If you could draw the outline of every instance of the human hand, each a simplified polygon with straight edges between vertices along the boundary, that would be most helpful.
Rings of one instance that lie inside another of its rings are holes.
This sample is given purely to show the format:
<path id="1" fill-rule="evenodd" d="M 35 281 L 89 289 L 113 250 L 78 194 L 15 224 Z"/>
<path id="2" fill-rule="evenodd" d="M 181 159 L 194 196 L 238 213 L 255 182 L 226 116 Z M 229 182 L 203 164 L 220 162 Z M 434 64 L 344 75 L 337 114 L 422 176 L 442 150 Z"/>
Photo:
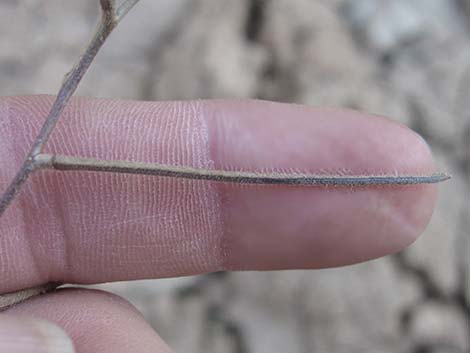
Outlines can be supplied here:
<path id="1" fill-rule="evenodd" d="M 434 207 L 437 191 L 436 185 L 344 187 L 246 186 L 156 177 L 80 172 L 41 171 L 33 176 L 0 221 L 0 293 L 7 293 L 53 281 L 86 284 L 123 280 L 180 276 L 227 270 L 266 270 L 323 268 L 357 263 L 399 251 L 414 241 L 428 223 Z M 118 101 L 76 98 L 68 105 L 46 148 L 46 152 L 118 160 L 129 160 L 217 169 L 291 171 L 318 173 L 421 175 L 436 172 L 433 161 L 426 143 L 407 128 L 384 119 L 350 111 L 318 109 L 266 102 L 228 101 L 161 103 Z M 131 305 L 111 294 L 83 289 L 65 289 L 31 299 L 0 313 L 0 352 L 70 352 L 73 342 L 76 352 L 167 352 L 171 351 Z M 52 102 L 51 96 L 0 99 L 0 190 L 4 189 L 21 163 Z"/>

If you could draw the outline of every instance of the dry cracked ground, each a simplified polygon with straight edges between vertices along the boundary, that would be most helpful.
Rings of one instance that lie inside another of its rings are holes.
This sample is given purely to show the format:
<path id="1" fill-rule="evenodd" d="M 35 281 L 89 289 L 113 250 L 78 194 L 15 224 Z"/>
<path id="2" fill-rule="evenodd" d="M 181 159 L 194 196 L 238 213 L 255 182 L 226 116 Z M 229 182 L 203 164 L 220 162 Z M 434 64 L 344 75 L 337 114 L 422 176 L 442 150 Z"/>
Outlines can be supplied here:
<path id="1" fill-rule="evenodd" d="M 410 126 L 426 137 L 442 167 L 454 175 L 453 181 L 442 185 L 438 208 L 426 233 L 416 244 L 400 255 L 353 267 L 333 270 L 280 273 L 223 273 L 187 279 L 123 283 L 104 286 L 134 302 L 176 352 L 294 352 L 342 352 L 469 353 L 470 311 L 469 260 L 470 250 L 470 1 L 458 0 L 143 0 L 112 37 L 79 90 L 79 95 L 160 100 L 217 97 L 253 97 L 314 105 L 345 106 L 392 117 Z M 0 95 L 54 93 L 88 38 L 97 19 L 98 8 L 96 0 L 71 1 L 1 0 L 0 8 Z"/>

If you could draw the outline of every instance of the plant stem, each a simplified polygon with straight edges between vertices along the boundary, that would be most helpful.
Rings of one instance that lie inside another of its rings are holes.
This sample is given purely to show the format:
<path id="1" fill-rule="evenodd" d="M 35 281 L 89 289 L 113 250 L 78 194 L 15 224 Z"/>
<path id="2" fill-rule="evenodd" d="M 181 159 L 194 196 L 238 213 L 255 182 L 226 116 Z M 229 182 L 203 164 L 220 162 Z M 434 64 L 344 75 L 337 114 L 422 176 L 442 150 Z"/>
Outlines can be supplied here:
<path id="1" fill-rule="evenodd" d="M 0 199 L 0 218 L 5 211 L 20 191 L 22 186 L 30 176 L 37 168 L 36 158 L 42 151 L 57 123 L 65 107 L 102 46 L 112 31 L 139 0 L 126 0 L 116 9 L 115 0 L 100 0 L 102 11 L 102 15 L 100 23 L 90 43 L 76 65 L 73 68 L 71 72 L 66 75 L 55 101 L 47 118 L 38 135 L 35 140 L 27 157 L 20 169 Z"/>
<path id="2" fill-rule="evenodd" d="M 307 186 L 367 186 L 390 185 L 405 185 L 438 183 L 450 179 L 449 175 L 442 173 L 418 176 L 408 175 L 381 175 L 373 176 L 369 175 L 361 176 L 326 175 L 279 173 L 259 173 L 201 169 L 146 163 L 123 161 L 110 161 L 87 158 L 83 158 L 68 156 L 43 154 L 38 156 L 38 163 L 45 169 L 52 169 L 64 171 L 88 171 L 118 173 L 179 178 L 198 180 L 205 180 L 230 183 L 245 184 L 284 185 Z"/>
<path id="3" fill-rule="evenodd" d="M 51 283 L 43 285 L 32 288 L 22 290 L 17 292 L 4 294 L 0 295 L 0 312 L 4 311 L 10 307 L 33 297 L 39 295 L 55 290 L 55 289 L 61 285 L 58 283 Z"/>

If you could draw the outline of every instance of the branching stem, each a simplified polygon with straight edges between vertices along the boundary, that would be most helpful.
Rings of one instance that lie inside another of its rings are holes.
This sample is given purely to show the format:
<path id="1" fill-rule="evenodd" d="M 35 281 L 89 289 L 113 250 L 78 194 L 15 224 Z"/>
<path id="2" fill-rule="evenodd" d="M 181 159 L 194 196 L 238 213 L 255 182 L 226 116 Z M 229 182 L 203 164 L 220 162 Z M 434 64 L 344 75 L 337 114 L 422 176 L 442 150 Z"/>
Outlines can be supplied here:
<path id="1" fill-rule="evenodd" d="M 46 120 L 33 144 L 31 149 L 26 159 L 14 178 L 0 199 L 0 218 L 19 192 L 22 186 L 33 172 L 39 167 L 36 158 L 42 151 L 59 119 L 65 107 L 102 46 L 112 31 L 127 13 L 137 4 L 139 0 L 126 0 L 117 8 L 114 0 L 100 0 L 102 11 L 102 15 L 100 23 L 90 43 L 76 65 L 73 68 L 65 77 L 56 99 Z"/>

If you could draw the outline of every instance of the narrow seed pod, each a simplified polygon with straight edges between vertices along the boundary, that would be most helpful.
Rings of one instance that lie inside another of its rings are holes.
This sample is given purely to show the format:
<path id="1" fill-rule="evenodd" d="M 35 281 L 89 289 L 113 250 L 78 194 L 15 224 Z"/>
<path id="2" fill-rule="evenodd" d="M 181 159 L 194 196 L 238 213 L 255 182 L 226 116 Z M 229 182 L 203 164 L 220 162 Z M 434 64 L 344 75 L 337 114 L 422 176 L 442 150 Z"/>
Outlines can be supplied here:
<path id="1" fill-rule="evenodd" d="M 407 175 L 359 175 L 355 176 L 333 175 L 266 173 L 241 172 L 190 168 L 157 164 L 122 161 L 112 161 L 56 155 L 42 155 L 40 159 L 43 166 L 49 166 L 56 170 L 69 171 L 77 170 L 86 171 L 118 173 L 168 177 L 242 184 L 286 185 L 299 186 L 363 186 L 396 185 L 431 184 L 447 181 L 451 177 L 444 173 L 440 173 L 419 176 Z"/>

